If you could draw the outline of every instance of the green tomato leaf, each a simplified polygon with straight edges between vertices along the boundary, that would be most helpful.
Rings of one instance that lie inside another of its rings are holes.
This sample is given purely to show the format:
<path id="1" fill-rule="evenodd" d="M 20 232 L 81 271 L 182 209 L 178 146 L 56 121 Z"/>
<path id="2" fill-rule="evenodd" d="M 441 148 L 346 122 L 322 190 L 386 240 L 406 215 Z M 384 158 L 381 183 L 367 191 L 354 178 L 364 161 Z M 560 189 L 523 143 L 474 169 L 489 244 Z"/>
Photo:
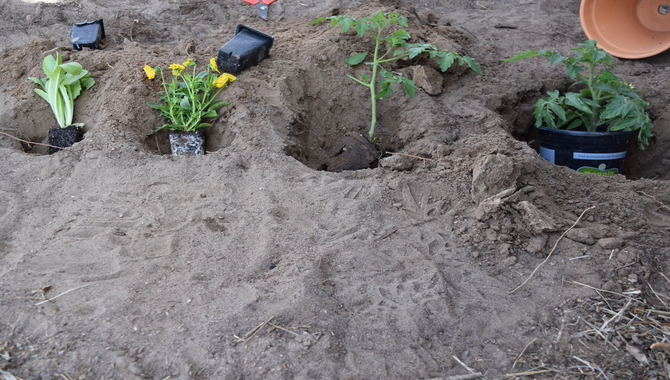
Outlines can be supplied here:
<path id="1" fill-rule="evenodd" d="M 567 70 L 568 70 L 568 74 L 571 79 L 576 80 L 577 77 L 584 67 L 577 64 L 579 62 L 572 62 L 574 63 L 570 63 L 566 64 Z"/>
<path id="2" fill-rule="evenodd" d="M 382 80 L 384 81 L 380 81 L 381 86 L 381 90 L 376 94 L 375 98 L 380 100 L 392 94 L 393 90 L 393 86 L 390 84 L 393 82 L 386 80 Z"/>
<path id="3" fill-rule="evenodd" d="M 483 74 L 478 63 L 472 58 L 468 56 L 463 56 L 462 59 L 465 63 L 467 63 L 469 67 L 477 73 L 481 75 Z"/>
<path id="4" fill-rule="evenodd" d="M 559 52 L 553 51 L 548 53 L 552 54 L 551 55 L 551 62 L 550 64 L 552 65 L 566 61 L 569 58 L 562 56 Z"/>
<path id="5" fill-rule="evenodd" d="M 408 57 L 411 59 L 415 58 L 418 55 L 424 52 L 424 49 L 417 47 L 413 47 L 415 48 L 411 48 L 407 51 L 408 53 Z"/>
<path id="6" fill-rule="evenodd" d="M 346 33 L 353 24 L 355 21 L 355 19 L 345 15 L 342 18 L 340 21 L 340 25 L 341 27 L 342 33 Z"/>
<path id="7" fill-rule="evenodd" d="M 314 25 L 321 22 L 329 20 L 327 19 L 329 18 L 322 17 L 318 17 L 318 18 L 308 24 L 309 25 Z"/>
<path id="8" fill-rule="evenodd" d="M 590 115 L 594 114 L 593 113 L 591 109 L 585 104 L 583 102 L 579 95 L 575 93 L 570 92 L 565 94 L 565 102 L 566 104 L 575 108 L 581 111 Z"/>
<path id="9" fill-rule="evenodd" d="M 345 60 L 346 63 L 352 66 L 359 64 L 365 59 L 368 53 L 366 52 L 362 52 L 354 55 L 350 57 Z"/>
<path id="10" fill-rule="evenodd" d="M 559 98 L 560 96 L 560 94 L 558 90 L 554 90 L 556 91 L 548 91 L 547 93 L 550 97 L 555 98 Z"/>
<path id="11" fill-rule="evenodd" d="M 381 75 L 389 80 L 393 80 L 393 74 L 380 67 L 379 71 L 380 75 Z"/>
<path id="12" fill-rule="evenodd" d="M 634 104 L 630 98 L 621 95 L 617 95 L 606 107 L 604 112 L 599 116 L 603 120 L 612 119 L 618 117 L 624 117 L 634 108 Z"/>
<path id="13" fill-rule="evenodd" d="M 592 86 L 594 90 L 603 92 L 614 95 L 618 94 L 618 90 L 617 92 L 610 84 L 604 83 L 597 83 Z"/>
<path id="14" fill-rule="evenodd" d="M 454 53 L 449 52 L 439 59 L 438 62 L 440 66 L 441 71 L 444 72 L 450 68 L 455 60 L 456 54 Z"/>
<path id="15" fill-rule="evenodd" d="M 632 127 L 638 123 L 638 118 L 634 117 L 632 118 L 628 118 L 622 119 L 608 127 L 608 131 L 629 131 L 631 127 Z"/>
<path id="16" fill-rule="evenodd" d="M 576 118 L 564 129 L 569 130 L 571 130 L 577 128 L 583 124 L 582 120 L 580 118 Z"/>
<path id="17" fill-rule="evenodd" d="M 563 121 L 566 121 L 566 117 L 565 112 L 559 105 L 552 101 L 549 101 L 546 103 L 548 108 L 557 116 Z"/>
<path id="18" fill-rule="evenodd" d="M 600 105 L 594 101 L 589 98 L 586 97 L 582 97 L 580 98 L 582 102 L 590 107 L 595 107 L 600 108 Z"/>
<path id="19" fill-rule="evenodd" d="M 369 27 L 368 23 L 364 20 L 356 20 L 356 31 L 359 37 L 363 37 L 367 31 Z"/>
<path id="20" fill-rule="evenodd" d="M 415 98 L 415 82 L 408 78 L 403 77 L 402 80 L 403 88 L 410 98 Z"/>
<path id="21" fill-rule="evenodd" d="M 528 51 L 522 52 L 518 52 L 518 54 L 510 58 L 503 60 L 503 61 L 507 62 L 514 61 L 526 58 L 541 56 L 549 56 L 554 52 L 547 52 L 542 50 L 538 51 L 534 51 L 530 50 Z"/>
<path id="22" fill-rule="evenodd" d="M 411 37 L 409 33 L 405 30 L 403 29 L 402 29 L 395 31 L 392 35 L 392 36 L 394 39 L 405 40 L 409 40 Z"/>
<path id="23" fill-rule="evenodd" d="M 543 115 L 543 120 L 546 126 L 550 128 L 556 129 L 557 127 L 553 118 L 550 113 L 547 113 Z"/>
<path id="24" fill-rule="evenodd" d="M 603 50 L 601 49 L 594 49 L 593 54 L 593 62 L 596 63 L 597 63 L 603 60 L 607 60 L 609 54 Z"/>

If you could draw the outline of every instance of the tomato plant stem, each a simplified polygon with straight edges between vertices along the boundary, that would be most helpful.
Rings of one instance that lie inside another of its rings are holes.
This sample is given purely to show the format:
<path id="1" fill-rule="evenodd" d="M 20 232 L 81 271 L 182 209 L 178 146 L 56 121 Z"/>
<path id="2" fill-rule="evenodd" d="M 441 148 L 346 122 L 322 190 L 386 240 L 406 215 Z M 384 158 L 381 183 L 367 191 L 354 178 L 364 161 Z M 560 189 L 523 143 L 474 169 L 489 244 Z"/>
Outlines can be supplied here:
<path id="1" fill-rule="evenodd" d="M 371 124 L 369 132 L 368 140 L 372 142 L 374 134 L 377 121 L 376 112 L 376 88 L 375 88 L 378 65 L 378 53 L 380 42 L 380 36 L 383 29 L 381 27 L 376 37 L 376 44 L 374 52 L 373 61 L 373 68 L 370 82 L 369 86 L 371 93 L 371 109 L 372 115 L 371 120 Z"/>

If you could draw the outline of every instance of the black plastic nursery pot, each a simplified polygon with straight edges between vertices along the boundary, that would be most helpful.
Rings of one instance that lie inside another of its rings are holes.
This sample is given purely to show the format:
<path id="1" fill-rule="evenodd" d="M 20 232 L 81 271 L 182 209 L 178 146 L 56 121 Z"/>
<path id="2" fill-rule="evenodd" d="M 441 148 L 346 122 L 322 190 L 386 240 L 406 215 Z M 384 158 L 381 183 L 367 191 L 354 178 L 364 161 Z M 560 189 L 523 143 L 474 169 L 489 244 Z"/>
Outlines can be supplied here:
<path id="1" fill-rule="evenodd" d="M 540 155 L 547 160 L 557 165 L 566 166 L 579 172 L 610 176 L 619 174 L 622 170 L 629 143 L 634 132 L 590 132 L 586 131 L 554 129 L 543 127 L 538 127 L 538 136 L 540 144 Z"/>
<path id="2" fill-rule="evenodd" d="M 48 139 L 49 143 L 48 154 L 53 154 L 61 150 L 60 148 L 67 148 L 71 146 L 75 143 L 81 141 L 83 138 L 83 129 L 78 126 L 71 126 L 64 128 L 53 128 L 48 131 Z"/>
<path id="3" fill-rule="evenodd" d="M 192 155 L 199 156 L 205 154 L 204 144 L 205 142 L 205 134 L 203 129 L 199 129 L 193 132 L 169 131 L 169 138 L 172 155 L 177 156 Z"/>
<path id="4" fill-rule="evenodd" d="M 237 27 L 235 36 L 221 48 L 219 49 L 216 60 L 217 65 L 220 69 L 233 74 L 252 66 L 269 57 L 269 53 L 274 41 L 274 37 L 240 24 Z"/>
<path id="5" fill-rule="evenodd" d="M 75 50 L 81 50 L 85 47 L 92 49 L 97 49 L 102 38 L 105 38 L 104 25 L 102 19 L 96 21 L 77 23 L 72 27 L 70 32 L 71 42 Z"/>

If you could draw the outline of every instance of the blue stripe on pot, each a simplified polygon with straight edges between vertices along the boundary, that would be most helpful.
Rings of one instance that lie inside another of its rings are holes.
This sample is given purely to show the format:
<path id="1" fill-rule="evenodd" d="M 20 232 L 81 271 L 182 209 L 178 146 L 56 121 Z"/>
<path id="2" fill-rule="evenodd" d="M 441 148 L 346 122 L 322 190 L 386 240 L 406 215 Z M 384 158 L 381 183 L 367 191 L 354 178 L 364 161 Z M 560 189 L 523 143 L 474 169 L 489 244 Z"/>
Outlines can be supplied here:
<path id="1" fill-rule="evenodd" d="M 592 132 L 573 130 L 554 129 L 543 127 L 538 127 L 538 136 L 540 143 L 540 156 L 557 165 L 566 166 L 579 172 L 596 174 L 609 176 L 618 174 L 622 170 L 629 142 L 634 132 L 608 132 L 604 131 Z"/>

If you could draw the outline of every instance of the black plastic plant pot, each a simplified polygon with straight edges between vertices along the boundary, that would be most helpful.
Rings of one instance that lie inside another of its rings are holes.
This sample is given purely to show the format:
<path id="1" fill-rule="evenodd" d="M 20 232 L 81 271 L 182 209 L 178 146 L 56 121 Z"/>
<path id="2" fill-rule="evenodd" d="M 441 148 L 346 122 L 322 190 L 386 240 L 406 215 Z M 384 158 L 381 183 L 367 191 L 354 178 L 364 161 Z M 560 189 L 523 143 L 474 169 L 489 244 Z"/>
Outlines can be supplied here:
<path id="1" fill-rule="evenodd" d="M 205 140 L 205 134 L 203 129 L 199 129 L 193 132 L 169 131 L 169 138 L 172 155 L 177 156 L 192 155 L 199 156 L 205 154 L 204 144 Z"/>
<path id="2" fill-rule="evenodd" d="M 274 37 L 240 24 L 237 26 L 236 35 L 219 50 L 216 60 L 217 65 L 220 69 L 233 74 L 252 66 L 269 57 L 269 53 L 274 41 Z"/>
<path id="3" fill-rule="evenodd" d="M 83 131 L 81 127 L 77 126 L 70 126 L 65 128 L 53 128 L 48 131 L 48 137 L 49 143 L 48 154 L 53 154 L 61 150 L 60 148 L 67 148 L 71 146 L 75 143 L 81 141 L 83 138 Z"/>
<path id="4" fill-rule="evenodd" d="M 568 167 L 582 173 L 591 173 L 600 175 L 611 176 L 619 174 L 622 170 L 629 143 L 634 132 L 592 132 L 573 130 L 554 129 L 543 127 L 538 127 L 538 136 L 540 144 L 540 156 L 555 164 Z"/>
<path id="5" fill-rule="evenodd" d="M 97 49 L 101 41 L 105 36 L 103 21 L 102 19 L 96 21 L 79 23 L 75 23 L 70 32 L 71 42 L 75 50 L 81 50 L 85 47 L 92 49 Z"/>

